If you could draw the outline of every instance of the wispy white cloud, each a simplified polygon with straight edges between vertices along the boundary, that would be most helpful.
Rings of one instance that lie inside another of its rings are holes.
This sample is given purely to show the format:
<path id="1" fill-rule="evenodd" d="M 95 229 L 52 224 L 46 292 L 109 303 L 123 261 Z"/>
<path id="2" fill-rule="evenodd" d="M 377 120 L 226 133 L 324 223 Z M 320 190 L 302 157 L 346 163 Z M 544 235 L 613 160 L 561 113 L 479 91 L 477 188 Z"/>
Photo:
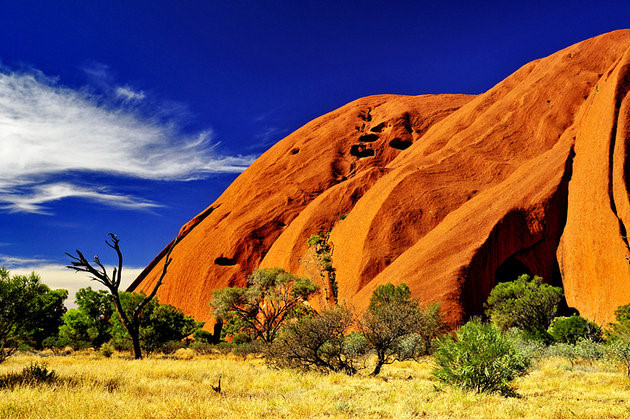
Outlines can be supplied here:
<path id="1" fill-rule="evenodd" d="M 17 257 L 8 255 L 0 254 L 0 266 L 4 266 L 8 269 L 18 268 L 30 265 L 41 265 L 49 262 L 45 259 L 35 258 L 31 258 Z"/>
<path id="2" fill-rule="evenodd" d="M 150 201 L 130 196 L 108 193 L 105 188 L 89 188 L 77 186 L 69 183 L 50 183 L 26 188 L 28 192 L 22 193 L 11 193 L 0 194 L 0 209 L 8 209 L 14 212 L 26 212 L 44 214 L 48 214 L 43 204 L 70 197 L 81 198 L 120 208 L 135 209 L 148 209 L 161 206 L 160 205 Z"/>
<path id="3" fill-rule="evenodd" d="M 109 84 L 113 77 L 111 72 L 111 68 L 106 64 L 94 61 L 90 61 L 83 64 L 80 68 L 91 80 L 97 84 L 104 83 Z"/>
<path id="4" fill-rule="evenodd" d="M 115 95 L 125 101 L 142 101 L 145 97 L 145 93 L 142 91 L 136 91 L 132 90 L 129 86 L 118 86 L 115 90 Z"/>
<path id="5" fill-rule="evenodd" d="M 129 87 L 120 87 L 113 93 L 124 101 L 115 102 L 84 89 L 76 90 L 65 87 L 35 71 L 28 73 L 19 73 L 0 68 L 0 204 L 0 208 L 16 211 L 45 213 L 42 204 L 69 197 L 77 197 L 129 209 L 145 209 L 157 205 L 149 201 L 125 195 L 113 190 L 59 182 L 59 175 L 71 172 L 88 172 L 155 180 L 187 180 L 199 178 L 211 173 L 240 172 L 254 160 L 251 156 L 227 156 L 218 154 L 209 130 L 190 135 L 184 134 L 174 116 L 147 117 L 128 103 L 143 99 L 144 94 Z M 99 64 L 83 70 L 95 77 L 108 77 L 108 68 Z"/>

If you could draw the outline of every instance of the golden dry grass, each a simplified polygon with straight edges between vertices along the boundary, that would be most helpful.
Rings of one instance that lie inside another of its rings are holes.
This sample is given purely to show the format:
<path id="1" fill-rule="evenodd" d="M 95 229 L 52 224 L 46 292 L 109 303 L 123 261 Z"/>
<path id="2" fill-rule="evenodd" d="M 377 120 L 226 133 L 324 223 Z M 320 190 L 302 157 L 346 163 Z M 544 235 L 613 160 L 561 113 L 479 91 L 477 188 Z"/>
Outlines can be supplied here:
<path id="1" fill-rule="evenodd" d="M 572 369 L 567 361 L 556 359 L 542 361 L 530 374 L 516 382 L 518 398 L 473 394 L 442 386 L 431 377 L 431 359 L 420 363 L 406 362 L 385 367 L 381 377 L 376 378 L 363 375 L 350 377 L 340 374 L 301 373 L 268 368 L 261 359 L 251 358 L 245 361 L 230 355 L 196 356 L 192 359 L 148 359 L 136 361 L 115 356 L 108 359 L 92 353 L 76 353 L 70 356 L 52 356 L 42 359 L 63 378 L 73 381 L 55 385 L 24 386 L 9 390 L 0 390 L 0 417 L 33 418 L 168 418 L 355 417 L 407 418 L 412 417 L 474 417 L 593 418 L 630 417 L 630 379 L 607 364 L 579 365 Z M 20 370 L 32 361 L 43 361 L 38 355 L 22 355 L 11 358 L 0 366 L 0 374 Z M 221 375 L 223 394 L 212 391 Z"/>

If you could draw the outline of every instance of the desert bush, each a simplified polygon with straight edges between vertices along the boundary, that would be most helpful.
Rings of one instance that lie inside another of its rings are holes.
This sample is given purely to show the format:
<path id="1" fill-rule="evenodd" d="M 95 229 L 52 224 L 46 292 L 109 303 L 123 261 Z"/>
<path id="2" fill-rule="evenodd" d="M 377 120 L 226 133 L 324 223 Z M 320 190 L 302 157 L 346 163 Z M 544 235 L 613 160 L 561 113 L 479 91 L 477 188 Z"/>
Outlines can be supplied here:
<path id="1" fill-rule="evenodd" d="M 600 342 L 594 340 L 588 339 L 579 339 L 575 345 L 575 350 L 578 358 L 584 361 L 591 363 L 600 360 L 604 358 L 606 354 L 606 348 L 604 344 Z"/>
<path id="2" fill-rule="evenodd" d="M 195 321 L 192 317 L 184 314 L 180 308 L 166 304 L 160 304 L 158 298 L 154 298 L 143 306 L 143 310 L 138 314 L 139 330 L 139 336 L 142 349 L 148 353 L 156 351 L 170 351 L 169 346 L 173 346 L 172 341 L 180 341 L 193 333 L 202 327 L 204 323 Z M 110 341 L 118 351 L 132 349 L 132 338 L 122 323 L 118 314 L 112 314 L 110 333 L 112 337 Z M 120 302 L 125 309 L 136 305 L 145 298 L 143 293 L 135 294 L 120 292 Z"/>
<path id="3" fill-rule="evenodd" d="M 567 360 L 571 363 L 571 367 L 574 367 L 575 363 L 578 358 L 577 352 L 575 346 L 571 344 L 565 343 L 558 343 L 548 346 L 546 350 L 546 355 L 550 357 L 559 357 L 563 358 Z"/>
<path id="4" fill-rule="evenodd" d="M 630 341 L 620 339 L 616 339 L 610 343 L 607 347 L 606 355 L 609 360 L 618 365 L 624 368 L 626 375 L 630 378 Z"/>
<path id="5" fill-rule="evenodd" d="M 207 330 L 199 329 L 193 333 L 193 338 L 195 342 L 206 343 L 211 343 L 213 340 L 213 334 Z"/>
<path id="6" fill-rule="evenodd" d="M 233 345 L 232 349 L 232 353 L 245 359 L 250 355 L 258 355 L 263 354 L 267 345 L 263 342 L 259 340 L 255 340 L 247 342 Z"/>
<path id="7" fill-rule="evenodd" d="M 279 330 L 286 320 L 294 317 L 304 310 L 304 301 L 318 290 L 317 286 L 306 278 L 298 277 L 279 268 L 258 269 L 248 277 L 248 286 L 243 288 L 233 287 L 214 290 L 211 305 L 215 318 L 222 320 L 227 334 L 245 333 L 253 339 L 258 338 L 268 343 L 274 340 Z"/>
<path id="8" fill-rule="evenodd" d="M 547 356 L 547 346 L 540 340 L 531 338 L 525 331 L 515 328 L 511 328 L 505 333 L 514 343 L 519 352 L 528 358 L 538 360 Z"/>
<path id="9" fill-rule="evenodd" d="M 31 386 L 46 383 L 53 383 L 58 380 L 58 376 L 55 371 L 49 370 L 46 363 L 31 362 L 28 366 L 24 367 L 20 373 L 10 373 L 0 377 L 0 389 L 5 388 L 11 389 L 19 385 L 27 385 Z"/>
<path id="10" fill-rule="evenodd" d="M 532 278 L 528 275 L 521 275 L 516 281 L 499 283 L 492 290 L 485 305 L 487 314 L 491 321 L 503 331 L 513 327 L 526 331 L 531 338 L 547 341 L 551 340 L 547 330 L 558 309 L 559 305 L 563 299 L 563 292 L 561 288 L 542 283 L 542 278 L 536 276 Z"/>
<path id="11" fill-rule="evenodd" d="M 42 343 L 46 338 L 56 335 L 61 322 L 61 317 L 65 311 L 63 302 L 67 296 L 67 290 L 52 290 L 42 282 L 37 274 L 11 276 L 7 269 L 0 267 L 0 363 L 10 356 L 23 345 L 32 345 L 38 348 L 42 348 Z"/>
<path id="12" fill-rule="evenodd" d="M 455 339 L 450 336 L 438 339 L 434 358 L 438 367 L 433 372 L 435 377 L 446 384 L 477 392 L 498 392 L 505 395 L 513 394 L 513 390 L 509 387 L 509 383 L 517 377 L 526 374 L 530 363 L 530 359 L 518 351 L 513 341 L 499 330 L 495 325 L 483 323 L 476 319 L 467 323 L 457 331 Z"/>
<path id="13" fill-rule="evenodd" d="M 208 343 L 196 341 L 193 342 L 189 347 L 199 354 L 206 355 L 212 353 L 214 348 L 214 345 Z"/>
<path id="14" fill-rule="evenodd" d="M 112 356 L 114 352 L 114 348 L 113 345 L 106 343 L 104 344 L 102 344 L 99 350 L 100 354 L 107 358 L 111 357 Z"/>
<path id="15" fill-rule="evenodd" d="M 600 341 L 602 338 L 602 329 L 597 324 L 593 323 L 578 315 L 573 315 L 569 317 L 557 317 L 553 319 L 548 330 L 549 335 L 552 336 L 555 342 L 575 344 L 580 339 L 587 339 L 593 341 Z"/>
<path id="16" fill-rule="evenodd" d="M 90 346 L 96 348 L 100 346 L 111 338 L 110 328 L 111 328 L 110 322 L 114 308 L 110 294 L 103 290 L 95 291 L 88 287 L 77 290 L 76 297 L 77 309 L 71 309 L 66 312 L 63 317 L 63 324 L 59 329 L 59 338 L 65 341 L 76 349 L 85 348 Z"/>
<path id="17" fill-rule="evenodd" d="M 420 356 L 428 353 L 432 339 L 438 335 L 444 328 L 444 323 L 438 305 L 432 305 L 425 309 L 421 308 L 416 300 L 411 299 L 411 292 L 405 283 L 396 286 L 390 283 L 378 287 L 373 293 L 370 304 L 363 317 L 359 322 L 359 327 L 371 349 L 375 351 L 378 358 L 372 374 L 375 375 L 379 374 L 383 365 L 392 363 L 397 360 L 415 359 Z"/>
<path id="18" fill-rule="evenodd" d="M 303 317 L 284 327 L 276 340 L 265 350 L 265 357 L 269 364 L 279 367 L 285 367 L 306 370 L 310 370 L 343 372 L 350 375 L 355 374 L 360 367 L 368 348 L 367 341 L 360 333 L 346 334 L 347 330 L 354 324 L 354 315 L 347 307 L 337 306 L 331 309 L 323 310 L 321 313 Z"/>

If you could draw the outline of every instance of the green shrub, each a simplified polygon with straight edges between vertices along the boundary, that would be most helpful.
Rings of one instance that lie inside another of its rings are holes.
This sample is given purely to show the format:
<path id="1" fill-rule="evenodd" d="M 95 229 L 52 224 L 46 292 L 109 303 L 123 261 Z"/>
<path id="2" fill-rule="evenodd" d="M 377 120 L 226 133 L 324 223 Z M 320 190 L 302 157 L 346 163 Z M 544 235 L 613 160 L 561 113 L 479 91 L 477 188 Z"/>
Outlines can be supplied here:
<path id="1" fill-rule="evenodd" d="M 428 353 L 432 340 L 444 329 L 444 322 L 438 305 L 432 305 L 426 308 L 421 308 L 416 300 L 411 298 L 411 293 L 407 285 L 403 283 L 397 286 L 390 283 L 378 287 L 374 290 L 369 307 L 359 322 L 359 327 L 371 349 L 375 351 L 377 356 L 377 361 L 372 375 L 379 374 L 383 365 L 390 364 L 398 360 L 415 359 L 420 356 Z"/>
<path id="2" fill-rule="evenodd" d="M 630 341 L 626 340 L 618 339 L 612 342 L 608 345 L 606 354 L 608 359 L 614 363 L 624 368 L 627 376 L 630 377 Z"/>
<path id="3" fill-rule="evenodd" d="M 471 320 L 456 332 L 456 338 L 446 337 L 438 340 L 434 358 L 438 366 L 433 372 L 435 377 L 446 384 L 477 392 L 498 392 L 505 395 L 513 394 L 513 390 L 509 387 L 509 383 L 517 377 L 526 374 L 530 363 L 530 359 L 518 351 L 512 339 L 505 335 L 495 326 L 491 324 L 485 324 L 478 320 Z"/>
<path id="4" fill-rule="evenodd" d="M 252 340 L 248 334 L 244 333 L 235 333 L 233 337 L 232 342 L 236 345 L 240 345 L 248 343 Z"/>
<path id="5" fill-rule="evenodd" d="M 42 282 L 39 276 L 33 272 L 29 275 L 17 275 L 11 276 L 9 271 L 0 265 L 0 364 L 23 346 L 41 348 L 44 340 L 49 337 L 57 335 L 63 313 L 66 311 L 63 301 L 67 298 L 67 290 L 52 290 Z"/>
<path id="6" fill-rule="evenodd" d="M 580 339 L 575 343 L 575 348 L 577 356 L 582 360 L 591 363 L 600 360 L 604 358 L 606 354 L 606 348 L 604 344 L 590 339 Z"/>
<path id="7" fill-rule="evenodd" d="M 263 353 L 265 348 L 266 344 L 258 340 L 254 340 L 256 341 L 251 341 L 240 344 L 235 344 L 232 348 L 232 352 L 234 355 L 239 356 L 245 359 L 250 355 L 258 355 Z"/>
<path id="8" fill-rule="evenodd" d="M 354 323 L 353 313 L 346 307 L 337 306 L 331 309 L 324 310 L 320 313 L 304 317 L 284 327 L 278 337 L 265 351 L 265 359 L 272 365 L 278 367 L 294 368 L 304 370 L 316 370 L 324 372 L 343 372 L 350 375 L 356 373 L 368 349 L 366 342 L 358 333 L 345 334 Z"/>
<path id="9" fill-rule="evenodd" d="M 567 360 L 571 363 L 571 367 L 574 367 L 576 361 L 578 356 L 575 346 L 571 344 L 565 343 L 556 343 L 548 347 L 546 351 L 546 355 L 552 357 L 559 357 L 563 358 Z"/>
<path id="10" fill-rule="evenodd" d="M 206 330 L 200 329 L 196 331 L 195 331 L 193 335 L 193 338 L 195 342 L 206 343 L 211 343 L 213 339 L 213 334 Z"/>
<path id="11" fill-rule="evenodd" d="M 514 343 L 519 352 L 528 358 L 533 359 L 541 359 L 547 355 L 547 347 L 540 339 L 532 339 L 530 335 L 526 332 L 516 328 L 511 328 L 505 333 Z"/>
<path id="12" fill-rule="evenodd" d="M 232 287 L 213 290 L 211 305 L 215 318 L 223 321 L 225 332 L 230 334 L 245 333 L 253 339 L 258 338 L 268 343 L 273 341 L 282 325 L 288 320 L 302 314 L 304 307 L 304 302 L 318 290 L 318 286 L 305 277 L 299 277 L 287 272 L 280 268 L 258 269 L 248 276 L 248 287 Z"/>
<path id="13" fill-rule="evenodd" d="M 195 341 L 190 346 L 193 350 L 199 354 L 207 355 L 208 354 L 212 353 L 213 349 L 214 349 L 214 345 L 207 343 L 203 342 Z"/>
<path id="14" fill-rule="evenodd" d="M 512 327 L 527 331 L 530 337 L 549 342 L 552 338 L 547 334 L 547 330 L 558 309 L 559 304 L 563 301 L 563 292 L 561 288 L 542 283 L 542 278 L 536 276 L 532 278 L 528 275 L 521 275 L 516 281 L 499 283 L 491 291 L 486 304 L 486 313 L 492 322 L 504 331 Z"/>
<path id="15" fill-rule="evenodd" d="M 10 373 L 0 377 L 0 389 L 5 388 L 11 389 L 19 385 L 27 385 L 31 386 L 46 383 L 55 383 L 59 378 L 55 371 L 49 369 L 45 363 L 32 362 L 19 373 Z"/>
<path id="16" fill-rule="evenodd" d="M 547 333 L 553 337 L 555 342 L 575 344 L 580 339 L 586 339 L 594 341 L 600 341 L 602 337 L 602 329 L 597 324 L 593 323 L 578 315 L 573 315 L 569 317 L 557 317 L 553 319 Z"/>
<path id="17" fill-rule="evenodd" d="M 114 352 L 114 346 L 108 343 L 103 343 L 105 344 L 102 344 L 99 350 L 100 354 L 107 358 L 111 357 Z"/>

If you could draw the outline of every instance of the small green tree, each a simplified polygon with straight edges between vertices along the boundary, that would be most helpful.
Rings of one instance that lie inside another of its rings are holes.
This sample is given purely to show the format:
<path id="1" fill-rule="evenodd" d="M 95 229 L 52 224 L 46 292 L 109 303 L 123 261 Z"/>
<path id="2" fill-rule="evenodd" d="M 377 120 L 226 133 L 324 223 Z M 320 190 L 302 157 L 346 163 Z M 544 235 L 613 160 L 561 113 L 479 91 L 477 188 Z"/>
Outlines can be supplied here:
<path id="1" fill-rule="evenodd" d="M 610 343 L 607 348 L 607 355 L 610 360 L 615 363 L 623 367 L 627 376 L 630 377 L 630 340 L 617 339 Z"/>
<path id="2" fill-rule="evenodd" d="M 114 311 L 112 298 L 110 294 L 103 290 L 95 291 L 88 287 L 77 291 L 75 298 L 78 308 L 69 310 L 63 317 L 64 324 L 59 330 L 59 337 L 61 341 L 76 348 L 91 346 L 97 348 L 107 341 L 111 338 L 110 327 L 110 320 Z M 57 342 L 49 342 L 54 345 Z"/>
<path id="3" fill-rule="evenodd" d="M 515 378 L 526 374 L 530 363 L 530 359 L 518 351 L 513 341 L 493 324 L 485 324 L 476 319 L 467 323 L 457 331 L 455 339 L 450 336 L 445 337 L 438 340 L 434 358 L 438 368 L 433 371 L 434 377 L 447 384 L 478 392 L 498 392 L 508 396 L 514 392 L 509 385 Z"/>
<path id="4" fill-rule="evenodd" d="M 355 333 L 346 334 L 348 330 L 354 323 L 354 315 L 347 307 L 336 306 L 329 309 L 324 310 L 318 314 L 314 313 L 303 317 L 284 326 L 280 334 L 266 350 L 265 357 L 270 364 L 279 367 L 294 368 L 302 370 L 315 370 L 325 372 L 343 372 L 350 375 L 354 375 L 361 366 L 361 361 L 369 348 L 363 334 Z"/>
<path id="5" fill-rule="evenodd" d="M 520 276 L 516 281 L 499 283 L 491 291 L 486 304 L 486 313 L 492 322 L 504 331 L 512 327 L 524 330 L 534 337 L 544 340 L 550 340 L 547 330 L 558 309 L 559 305 L 563 299 L 563 292 L 561 288 L 542 283 L 542 278 L 536 276 L 532 278 L 526 274 Z"/>
<path id="6" fill-rule="evenodd" d="M 155 298 L 145 305 L 139 316 L 139 331 L 140 343 L 143 350 L 148 353 L 161 350 L 170 342 L 178 342 L 194 333 L 203 326 L 204 322 L 197 322 L 190 316 L 185 315 L 182 310 L 174 306 L 166 304 L 159 304 L 159 299 Z M 131 338 L 118 315 L 113 314 L 111 322 L 112 341 L 117 348 L 126 348 L 130 343 Z M 142 294 L 123 292 L 120 296 L 123 308 L 134 307 L 146 297 Z"/>
<path id="7" fill-rule="evenodd" d="M 40 282 L 40 277 L 36 274 L 11 276 L 9 271 L 4 267 L 0 267 L 0 363 L 13 354 L 21 343 L 32 344 L 39 346 L 48 336 L 56 335 L 64 312 L 63 301 L 67 296 L 67 290 L 57 290 L 51 291 L 49 287 Z"/>
<path id="8" fill-rule="evenodd" d="M 286 320 L 308 309 L 304 304 L 310 296 L 317 292 L 318 287 L 308 279 L 303 277 L 298 277 L 279 268 L 258 269 L 248 277 L 248 286 L 243 288 L 233 287 L 214 290 L 211 305 L 214 317 L 224 322 L 224 326 L 228 322 L 236 326 L 231 333 L 244 332 L 255 338 L 259 338 L 264 342 L 269 343 L 274 340 L 280 328 Z"/>
<path id="9" fill-rule="evenodd" d="M 63 315 L 64 324 L 59 329 L 59 341 L 50 341 L 49 345 L 54 346 L 61 342 L 65 345 L 69 345 L 76 349 L 89 347 L 92 346 L 92 342 L 96 337 L 98 333 L 91 325 L 90 319 L 85 313 L 78 309 L 71 309 Z"/>
<path id="10" fill-rule="evenodd" d="M 630 378 L 630 304 L 626 304 L 618 307 L 615 311 L 615 314 L 617 322 L 610 324 L 609 337 L 608 357 L 611 361 L 624 367 L 626 373 Z"/>
<path id="11" fill-rule="evenodd" d="M 95 336 L 92 341 L 93 347 L 99 347 L 111 338 L 109 331 L 111 318 L 115 310 L 111 295 L 106 290 L 92 290 L 90 286 L 78 290 L 75 297 L 79 310 L 86 314 L 89 319 L 90 326 L 95 332 Z"/>
<path id="12" fill-rule="evenodd" d="M 427 353 L 432 339 L 436 337 L 444 328 L 444 323 L 438 305 L 432 305 L 425 309 L 421 308 L 416 300 L 412 299 L 409 287 L 403 283 L 397 286 L 390 283 L 378 287 L 374 290 L 369 307 L 360 321 L 358 326 L 372 349 L 376 352 L 377 362 L 371 375 L 378 375 L 383 365 L 392 363 L 397 360 L 414 359 Z"/>
<path id="13" fill-rule="evenodd" d="M 330 231 L 325 233 L 321 232 L 316 235 L 311 235 L 307 240 L 307 244 L 314 254 L 314 258 L 316 262 L 320 277 L 329 284 L 326 290 L 326 297 L 329 303 L 338 304 L 338 285 L 336 279 L 336 271 L 332 263 L 332 247 L 329 242 L 330 236 Z"/>
<path id="14" fill-rule="evenodd" d="M 549 335 L 551 335 L 555 342 L 574 344 L 580 339 L 588 339 L 594 341 L 600 341 L 602 338 L 602 330 L 597 324 L 593 323 L 578 315 L 573 315 L 569 317 L 557 317 L 553 319 L 548 330 Z"/>

